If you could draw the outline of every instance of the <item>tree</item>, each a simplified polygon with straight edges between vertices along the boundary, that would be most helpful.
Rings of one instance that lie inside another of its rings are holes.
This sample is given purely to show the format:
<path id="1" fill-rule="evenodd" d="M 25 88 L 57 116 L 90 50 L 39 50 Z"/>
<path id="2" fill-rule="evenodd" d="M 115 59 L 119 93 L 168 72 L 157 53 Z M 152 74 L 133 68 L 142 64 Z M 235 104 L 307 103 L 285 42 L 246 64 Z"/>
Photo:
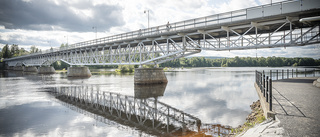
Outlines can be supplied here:
<path id="1" fill-rule="evenodd" d="M 33 45 L 32 47 L 31 45 L 30 52 L 31 53 L 36 53 L 40 50 L 37 48 L 35 48 L 37 47 Z"/>
<path id="2" fill-rule="evenodd" d="M 5 58 L 10 58 L 11 56 L 11 52 L 7 43 L 3 48 L 2 51 L 2 57 Z"/>
<path id="3" fill-rule="evenodd" d="M 13 44 L 12 46 L 11 44 L 11 50 L 10 51 L 11 57 L 14 57 L 19 56 L 19 49 L 18 45 Z"/>

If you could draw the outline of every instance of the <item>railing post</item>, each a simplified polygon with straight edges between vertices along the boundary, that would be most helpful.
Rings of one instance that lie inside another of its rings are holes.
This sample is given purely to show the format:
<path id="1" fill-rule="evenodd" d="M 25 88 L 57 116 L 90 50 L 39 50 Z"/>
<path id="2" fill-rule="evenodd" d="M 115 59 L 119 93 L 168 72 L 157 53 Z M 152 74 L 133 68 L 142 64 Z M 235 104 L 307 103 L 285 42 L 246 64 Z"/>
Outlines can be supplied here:
<path id="1" fill-rule="evenodd" d="M 272 79 L 272 70 L 270 70 L 270 79 Z"/>
<path id="2" fill-rule="evenodd" d="M 287 69 L 287 79 L 289 79 L 289 69 Z"/>
<path id="3" fill-rule="evenodd" d="M 305 69 L 305 78 L 307 74 L 306 73 L 307 69 Z"/>
<path id="4" fill-rule="evenodd" d="M 263 86 L 262 84 L 263 88 L 263 94 L 265 98 L 265 76 L 263 72 Z"/>
<path id="5" fill-rule="evenodd" d="M 282 79 L 284 79 L 284 70 L 282 68 Z"/>
<path id="6" fill-rule="evenodd" d="M 258 83 L 258 74 L 256 69 L 255 71 L 255 81 L 257 85 Z"/>
<path id="7" fill-rule="evenodd" d="M 315 77 L 315 68 L 313 71 L 313 77 Z"/>
<path id="8" fill-rule="evenodd" d="M 276 79 L 277 81 L 278 79 L 278 70 L 276 70 L 276 76 L 277 74 Z"/>
<path id="9" fill-rule="evenodd" d="M 296 67 L 296 77 L 298 77 L 298 69 Z"/>
<path id="10" fill-rule="evenodd" d="M 266 76 L 266 93 L 265 94 L 266 102 L 268 102 L 268 98 L 269 94 L 268 91 L 269 93 L 269 78 L 270 77 Z"/>
<path id="11" fill-rule="evenodd" d="M 272 111 L 272 79 L 269 79 L 269 110 Z"/>
<path id="12" fill-rule="evenodd" d="M 292 70 L 292 79 L 293 77 L 293 68 Z"/>

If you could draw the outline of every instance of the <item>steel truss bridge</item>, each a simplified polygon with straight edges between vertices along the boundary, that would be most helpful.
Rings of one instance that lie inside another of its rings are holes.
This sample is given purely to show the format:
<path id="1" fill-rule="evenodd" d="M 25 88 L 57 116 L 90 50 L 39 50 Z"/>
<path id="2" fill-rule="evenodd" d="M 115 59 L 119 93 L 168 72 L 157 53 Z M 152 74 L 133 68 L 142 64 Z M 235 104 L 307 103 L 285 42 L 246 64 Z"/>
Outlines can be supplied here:
<path id="1" fill-rule="evenodd" d="M 131 96 L 123 95 L 116 93 L 99 91 L 99 87 L 91 85 L 92 86 L 84 86 L 52 87 L 47 87 L 51 94 L 52 94 L 66 106 L 75 111 L 88 115 L 101 122 L 112 125 L 116 125 L 120 128 L 126 130 L 131 131 L 143 136 L 155 135 L 168 136 L 178 136 L 185 135 L 194 136 L 207 134 L 214 135 L 226 135 L 230 133 L 231 129 L 230 127 L 226 126 L 207 124 L 201 123 L 201 120 L 193 116 L 159 101 L 155 98 L 146 98 L 142 99 Z"/>
<path id="2" fill-rule="evenodd" d="M 5 60 L 9 66 L 36 66 L 49 65 L 59 60 L 63 61 L 71 65 L 123 65 L 128 64 L 132 65 L 157 64 L 198 53 L 204 50 L 212 50 L 216 51 L 231 50 L 238 50 L 279 47 L 302 46 L 320 43 L 319 30 L 320 0 L 292 0 L 282 2 L 275 3 L 234 11 L 198 18 L 173 23 L 111 36 L 73 44 L 64 48 L 48 50 L 43 52 L 7 59 Z"/>

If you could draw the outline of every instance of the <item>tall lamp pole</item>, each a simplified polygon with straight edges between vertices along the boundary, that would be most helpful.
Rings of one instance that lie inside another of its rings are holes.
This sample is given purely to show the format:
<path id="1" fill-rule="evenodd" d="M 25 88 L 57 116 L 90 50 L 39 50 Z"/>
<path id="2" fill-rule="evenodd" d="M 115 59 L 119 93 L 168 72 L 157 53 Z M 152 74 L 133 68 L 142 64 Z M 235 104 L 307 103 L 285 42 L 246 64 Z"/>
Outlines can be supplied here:
<path id="1" fill-rule="evenodd" d="M 149 27 L 149 10 L 146 10 L 143 12 L 148 14 L 148 29 Z"/>
<path id="2" fill-rule="evenodd" d="M 63 37 L 67 38 L 67 46 L 68 44 L 68 35 Z"/>
<path id="3" fill-rule="evenodd" d="M 97 40 L 97 27 L 92 27 L 92 29 L 95 29 L 96 33 L 95 37 L 96 37 Z"/>

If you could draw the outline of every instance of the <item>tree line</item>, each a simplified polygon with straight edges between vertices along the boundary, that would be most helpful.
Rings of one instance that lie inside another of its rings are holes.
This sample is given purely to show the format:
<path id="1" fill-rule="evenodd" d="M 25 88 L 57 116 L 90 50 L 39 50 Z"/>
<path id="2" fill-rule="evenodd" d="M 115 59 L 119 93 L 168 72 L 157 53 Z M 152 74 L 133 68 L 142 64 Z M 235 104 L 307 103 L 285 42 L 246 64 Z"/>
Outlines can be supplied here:
<path id="1" fill-rule="evenodd" d="M 320 59 L 306 58 L 299 57 L 295 58 L 275 57 L 276 56 L 264 58 L 266 57 L 239 57 L 237 56 L 233 58 L 227 58 L 213 59 L 202 57 L 183 58 L 177 59 L 167 62 L 160 64 L 160 67 L 273 67 L 292 66 L 319 66 L 320 64 Z"/>
<path id="2" fill-rule="evenodd" d="M 0 59 L 3 58 L 9 58 L 25 55 L 38 52 L 41 52 L 41 49 L 39 49 L 35 46 L 31 46 L 30 51 L 27 51 L 27 50 L 23 48 L 19 48 L 19 46 L 15 44 L 14 44 L 10 46 L 7 43 L 2 49 L 0 53 Z"/>

